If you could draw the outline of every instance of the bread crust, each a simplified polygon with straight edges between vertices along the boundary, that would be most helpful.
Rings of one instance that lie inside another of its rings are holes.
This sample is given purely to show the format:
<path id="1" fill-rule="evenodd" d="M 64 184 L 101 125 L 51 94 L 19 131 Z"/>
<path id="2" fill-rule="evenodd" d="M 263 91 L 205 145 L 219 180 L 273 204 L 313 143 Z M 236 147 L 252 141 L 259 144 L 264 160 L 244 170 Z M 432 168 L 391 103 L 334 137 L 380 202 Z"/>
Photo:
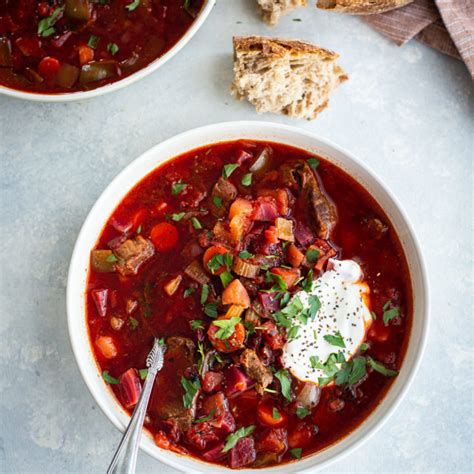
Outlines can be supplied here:
<path id="1" fill-rule="evenodd" d="M 329 50 L 300 40 L 273 38 L 259 36 L 233 37 L 234 55 L 234 79 L 231 89 L 232 95 L 239 100 L 245 98 L 256 107 L 258 113 L 271 112 L 311 120 L 327 107 L 331 92 L 349 77 L 335 62 L 339 55 Z"/>
<path id="2" fill-rule="evenodd" d="M 321 9 L 358 15 L 376 14 L 381 13 L 402 7 L 414 1 L 412 0 L 318 0 L 316 6 Z"/>
<path id="3" fill-rule="evenodd" d="M 289 54 L 294 57 L 298 57 L 308 54 L 313 54 L 318 56 L 325 60 L 336 60 L 339 56 L 337 53 L 300 40 L 272 38 L 260 36 L 251 36 L 247 37 L 233 37 L 234 54 L 243 53 L 262 53 L 269 57 L 281 58 Z"/>

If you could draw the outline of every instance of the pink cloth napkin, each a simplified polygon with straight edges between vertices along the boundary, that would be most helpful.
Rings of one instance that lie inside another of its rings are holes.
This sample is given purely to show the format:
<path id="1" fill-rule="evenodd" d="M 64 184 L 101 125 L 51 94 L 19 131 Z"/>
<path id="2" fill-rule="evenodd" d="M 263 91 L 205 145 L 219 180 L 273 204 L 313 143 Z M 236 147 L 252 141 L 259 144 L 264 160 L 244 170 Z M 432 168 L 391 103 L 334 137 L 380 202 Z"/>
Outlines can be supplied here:
<path id="1" fill-rule="evenodd" d="M 402 45 L 411 39 L 415 38 L 432 47 L 437 49 L 446 54 L 463 60 L 474 79 L 474 0 L 414 0 L 413 2 L 401 8 L 380 14 L 364 16 L 364 20 L 380 32 L 390 38 L 398 45 Z"/>

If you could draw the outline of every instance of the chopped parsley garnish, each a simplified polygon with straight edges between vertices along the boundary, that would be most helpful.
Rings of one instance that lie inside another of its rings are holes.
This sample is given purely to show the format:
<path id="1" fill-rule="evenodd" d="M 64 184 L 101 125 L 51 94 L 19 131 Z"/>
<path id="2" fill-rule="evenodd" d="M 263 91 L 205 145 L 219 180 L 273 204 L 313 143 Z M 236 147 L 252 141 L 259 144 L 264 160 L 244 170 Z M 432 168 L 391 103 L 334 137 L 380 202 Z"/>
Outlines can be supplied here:
<path id="1" fill-rule="evenodd" d="M 324 335 L 323 338 L 330 344 L 337 347 L 346 348 L 346 346 L 343 338 L 340 332 L 339 331 L 332 335 Z"/>
<path id="2" fill-rule="evenodd" d="M 138 320 L 131 316 L 128 319 L 128 326 L 131 330 L 135 330 L 138 326 L 139 324 Z"/>
<path id="3" fill-rule="evenodd" d="M 118 261 L 117 257 L 112 253 L 113 254 L 111 254 L 106 257 L 106 261 L 110 263 L 114 263 Z"/>
<path id="4" fill-rule="evenodd" d="M 141 379 L 141 380 L 145 380 L 148 374 L 148 369 L 146 368 L 142 369 L 139 369 L 139 375 Z"/>
<path id="5" fill-rule="evenodd" d="M 394 318 L 399 317 L 400 313 L 399 307 L 394 307 L 390 308 L 391 304 L 392 304 L 391 299 L 384 304 L 383 309 L 383 321 L 386 327 L 390 321 Z"/>
<path id="6" fill-rule="evenodd" d="M 362 352 L 367 350 L 369 346 L 368 345 L 367 343 L 361 343 L 360 347 L 359 348 L 360 352 L 361 350 Z"/>
<path id="7" fill-rule="evenodd" d="M 205 314 L 210 317 L 212 318 L 216 318 L 218 314 L 217 309 L 217 304 L 215 303 L 208 303 L 206 304 L 205 304 L 203 309 Z"/>
<path id="8" fill-rule="evenodd" d="M 290 450 L 290 452 L 291 456 L 295 459 L 300 459 L 302 455 L 302 448 L 294 448 Z"/>
<path id="9" fill-rule="evenodd" d="M 319 250 L 309 248 L 306 253 L 306 258 L 309 264 L 310 263 L 315 263 L 318 259 L 320 254 Z"/>
<path id="10" fill-rule="evenodd" d="M 319 166 L 320 162 L 317 158 L 313 157 L 311 159 L 310 157 L 307 161 L 311 168 L 314 170 Z"/>
<path id="11" fill-rule="evenodd" d="M 292 401 L 291 388 L 291 379 L 287 370 L 281 369 L 275 373 L 275 377 L 280 381 L 282 394 L 288 401 Z"/>
<path id="12" fill-rule="evenodd" d="M 315 295 L 310 295 L 308 299 L 309 303 L 310 303 L 308 311 L 308 317 L 313 320 L 316 316 L 317 313 L 321 307 L 321 303 L 319 297 Z"/>
<path id="13" fill-rule="evenodd" d="M 313 356 L 310 356 L 310 362 L 312 369 L 317 368 L 322 370 L 326 369 L 325 368 L 324 364 L 321 363 L 319 357 L 315 355 L 311 355 Z"/>
<path id="14" fill-rule="evenodd" d="M 272 418 L 275 420 L 279 420 L 281 419 L 281 415 L 277 408 L 273 407 L 272 412 Z"/>
<path id="15" fill-rule="evenodd" d="M 198 230 L 202 229 L 202 225 L 199 220 L 195 217 L 192 217 L 191 220 L 192 226 L 193 224 L 194 229 Z"/>
<path id="16" fill-rule="evenodd" d="M 378 372 L 385 376 L 392 377 L 398 375 L 398 371 L 388 369 L 381 363 L 369 357 L 368 357 L 367 361 L 368 365 Z"/>
<path id="17" fill-rule="evenodd" d="M 222 175 L 225 179 L 228 179 L 231 175 L 240 165 L 238 164 L 226 164 L 225 166 L 224 164 Z"/>
<path id="18" fill-rule="evenodd" d="M 103 371 L 102 376 L 104 380 L 106 383 L 114 385 L 114 384 L 118 384 L 120 383 L 119 380 L 111 376 L 108 371 Z"/>
<path id="19" fill-rule="evenodd" d="M 250 186 L 252 183 L 252 173 L 248 173 L 244 175 L 241 180 L 241 184 L 244 186 Z"/>
<path id="20" fill-rule="evenodd" d="M 297 407 L 296 410 L 296 414 L 299 419 L 303 419 L 304 418 L 310 414 L 310 410 L 304 407 Z"/>
<path id="21" fill-rule="evenodd" d="M 119 48 L 117 44 L 115 43 L 109 43 L 107 46 L 107 50 L 114 56 L 119 50 Z"/>
<path id="22" fill-rule="evenodd" d="M 91 35 L 88 40 L 87 45 L 93 49 L 95 49 L 98 45 L 100 41 L 100 37 L 99 37 L 95 35 Z"/>
<path id="23" fill-rule="evenodd" d="M 217 410 L 217 408 L 215 408 L 211 410 L 211 412 L 206 416 L 204 416 L 195 420 L 193 423 L 196 424 L 208 421 L 212 419 Z"/>
<path id="24" fill-rule="evenodd" d="M 206 302 L 208 298 L 209 292 L 209 288 L 208 284 L 203 284 L 205 285 L 202 285 L 201 295 L 200 299 L 200 303 L 204 305 Z"/>
<path id="25" fill-rule="evenodd" d="M 204 365 L 205 355 L 204 346 L 202 342 L 198 342 L 198 357 L 199 355 L 198 362 L 198 371 L 202 376 L 202 373 Z"/>
<path id="26" fill-rule="evenodd" d="M 232 275 L 229 271 L 225 271 L 219 275 L 223 286 L 225 289 L 229 284 L 229 283 L 233 281 L 233 279 L 234 279 Z"/>
<path id="27" fill-rule="evenodd" d="M 139 235 L 141 233 L 142 229 L 142 225 L 141 224 L 137 227 L 136 234 Z"/>
<path id="28" fill-rule="evenodd" d="M 42 37 L 48 37 L 54 34 L 55 30 L 54 25 L 58 19 L 60 15 L 64 10 L 64 6 L 55 9 L 53 13 L 48 17 L 44 18 L 38 22 L 37 34 Z"/>
<path id="29" fill-rule="evenodd" d="M 191 408 L 193 400 L 195 396 L 200 389 L 201 385 L 198 377 L 196 377 L 192 380 L 181 376 L 181 384 L 185 392 L 183 396 L 183 404 L 185 408 Z"/>
<path id="30" fill-rule="evenodd" d="M 171 214 L 171 218 L 172 220 L 177 222 L 181 220 L 185 215 L 185 212 L 180 212 L 182 213 L 175 213 Z"/>
<path id="31" fill-rule="evenodd" d="M 246 437 L 251 434 L 255 430 L 256 426 L 255 425 L 251 425 L 247 427 L 242 427 L 238 429 L 227 437 L 225 444 L 222 450 L 222 453 L 226 453 L 236 445 L 239 439 Z"/>
<path id="32" fill-rule="evenodd" d="M 212 274 L 214 274 L 224 266 L 225 266 L 228 272 L 232 266 L 233 260 L 233 256 L 229 253 L 224 254 L 217 254 L 212 257 L 207 264 L 207 268 L 208 267 Z"/>
<path id="33" fill-rule="evenodd" d="M 244 250 L 239 253 L 239 258 L 243 259 L 247 259 L 255 257 L 254 256 L 254 255 L 246 250 Z"/>
<path id="34" fill-rule="evenodd" d="M 179 195 L 187 186 L 187 184 L 185 183 L 180 182 L 172 184 L 171 193 L 174 196 Z"/>
<path id="35" fill-rule="evenodd" d="M 203 329 L 204 329 L 203 322 L 200 320 L 191 320 L 191 326 L 192 330 Z"/>
<path id="36" fill-rule="evenodd" d="M 373 311 L 370 312 L 370 313 L 373 320 L 375 321 L 377 318 L 376 313 Z"/>
<path id="37" fill-rule="evenodd" d="M 235 326 L 241 321 L 240 317 L 235 316 L 228 319 L 222 319 L 213 321 L 212 324 L 220 328 L 216 332 L 214 336 L 222 340 L 229 339 L 235 331 Z"/>
<path id="38" fill-rule="evenodd" d="M 292 340 L 296 339 L 299 330 L 299 326 L 294 326 L 290 328 L 288 332 L 288 341 L 292 341 Z"/>
<path id="39" fill-rule="evenodd" d="M 217 196 L 213 196 L 212 200 L 214 205 L 218 208 L 220 208 L 222 205 L 222 200 L 221 198 Z"/>
<path id="40" fill-rule="evenodd" d="M 193 294 L 195 290 L 191 287 L 189 287 L 185 289 L 183 293 L 183 297 L 186 298 Z"/>
<path id="41" fill-rule="evenodd" d="M 140 5 L 141 1 L 141 0 L 134 0 L 129 4 L 125 7 L 129 12 L 135 11 L 134 10 Z"/>

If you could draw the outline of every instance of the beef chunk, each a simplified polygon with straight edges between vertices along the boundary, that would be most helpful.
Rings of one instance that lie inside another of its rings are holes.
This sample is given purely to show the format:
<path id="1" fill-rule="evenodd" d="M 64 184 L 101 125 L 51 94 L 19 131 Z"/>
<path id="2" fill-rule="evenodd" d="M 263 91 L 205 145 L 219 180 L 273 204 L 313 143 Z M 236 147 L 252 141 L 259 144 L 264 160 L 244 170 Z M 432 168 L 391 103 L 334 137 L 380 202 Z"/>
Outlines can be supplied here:
<path id="1" fill-rule="evenodd" d="M 306 161 L 299 159 L 287 162 L 279 168 L 285 183 L 289 188 L 297 193 L 300 204 L 303 209 L 309 209 L 310 213 L 309 217 L 314 219 L 318 237 L 326 240 L 329 239 L 331 233 L 337 221 L 337 214 L 336 207 L 326 194 L 317 176 Z"/>
<path id="2" fill-rule="evenodd" d="M 254 462 L 256 458 L 256 453 L 254 443 L 254 439 L 251 437 L 240 438 L 235 447 L 230 450 L 229 459 L 230 468 L 234 469 L 242 467 Z"/>
<path id="3" fill-rule="evenodd" d="M 217 207 L 213 201 L 212 208 L 212 213 L 216 216 L 221 217 L 226 214 L 226 210 L 231 201 L 235 200 L 238 192 L 236 187 L 228 180 L 221 176 L 215 184 L 212 193 L 213 200 L 217 199 L 221 201 L 221 205 Z"/>
<path id="4" fill-rule="evenodd" d="M 183 337 L 169 337 L 166 341 L 167 349 L 165 353 L 165 359 L 163 368 L 157 375 L 155 383 L 155 389 L 152 394 L 149 410 L 151 414 L 164 421 L 172 421 L 176 425 L 177 429 L 183 431 L 189 428 L 194 417 L 195 407 L 187 408 L 183 407 L 183 390 L 176 389 L 176 387 L 181 387 L 181 378 L 195 363 L 196 356 L 195 345 L 191 339 Z"/>
<path id="5" fill-rule="evenodd" d="M 273 376 L 271 370 L 263 364 L 254 350 L 250 349 L 245 349 L 240 356 L 240 361 L 250 378 L 255 381 L 255 389 L 259 394 L 263 394 L 265 388 L 273 382 Z"/>
<path id="6" fill-rule="evenodd" d="M 155 250 L 153 244 L 148 240 L 139 235 L 134 239 L 128 239 L 115 249 L 114 253 L 118 260 L 116 264 L 117 270 L 123 275 L 136 275 L 141 265 L 154 255 Z"/>

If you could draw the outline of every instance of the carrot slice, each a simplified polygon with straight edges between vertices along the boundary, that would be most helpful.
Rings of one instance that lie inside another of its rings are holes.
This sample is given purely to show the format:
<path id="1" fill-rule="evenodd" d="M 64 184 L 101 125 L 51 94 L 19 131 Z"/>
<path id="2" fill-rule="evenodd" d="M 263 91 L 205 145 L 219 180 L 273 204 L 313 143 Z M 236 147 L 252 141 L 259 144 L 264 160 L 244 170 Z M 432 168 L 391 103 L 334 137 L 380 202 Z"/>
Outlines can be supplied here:
<path id="1" fill-rule="evenodd" d="M 96 339 L 95 343 L 100 352 L 104 358 L 109 359 L 115 358 L 118 354 L 118 350 L 113 337 L 109 336 L 102 336 Z"/>
<path id="2" fill-rule="evenodd" d="M 211 260 L 217 255 L 223 255 L 228 253 L 228 249 L 222 246 L 216 245 L 208 248 L 205 252 L 203 256 L 203 265 L 206 270 L 214 275 L 219 275 L 225 271 L 226 269 L 225 265 L 222 265 L 218 268 L 211 270 L 208 265 Z"/>
<path id="3" fill-rule="evenodd" d="M 165 252 L 169 251 L 177 244 L 179 237 L 178 232 L 174 225 L 166 222 L 161 223 L 157 224 L 152 228 L 150 236 L 153 243 L 157 251 Z"/>
<path id="4" fill-rule="evenodd" d="M 222 294 L 222 303 L 226 305 L 233 305 L 231 304 L 239 305 L 247 309 L 250 305 L 250 298 L 247 291 L 239 279 L 234 279 L 224 290 Z"/>

